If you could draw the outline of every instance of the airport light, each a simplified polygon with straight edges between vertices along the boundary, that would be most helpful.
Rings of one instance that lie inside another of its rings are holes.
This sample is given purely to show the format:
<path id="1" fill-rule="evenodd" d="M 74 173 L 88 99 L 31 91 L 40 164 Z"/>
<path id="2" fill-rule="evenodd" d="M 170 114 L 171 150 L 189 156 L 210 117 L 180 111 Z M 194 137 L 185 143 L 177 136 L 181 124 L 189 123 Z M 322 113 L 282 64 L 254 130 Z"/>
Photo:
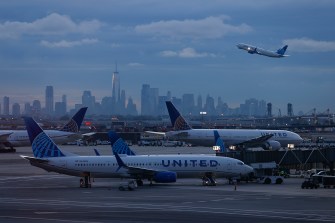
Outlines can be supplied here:
<path id="1" fill-rule="evenodd" d="M 213 150 L 217 152 L 220 151 L 221 147 L 219 146 L 213 146 Z"/>
<path id="2" fill-rule="evenodd" d="M 204 121 L 204 115 L 207 115 L 207 112 L 205 111 L 200 111 L 200 114 L 202 118 L 202 124 Z"/>

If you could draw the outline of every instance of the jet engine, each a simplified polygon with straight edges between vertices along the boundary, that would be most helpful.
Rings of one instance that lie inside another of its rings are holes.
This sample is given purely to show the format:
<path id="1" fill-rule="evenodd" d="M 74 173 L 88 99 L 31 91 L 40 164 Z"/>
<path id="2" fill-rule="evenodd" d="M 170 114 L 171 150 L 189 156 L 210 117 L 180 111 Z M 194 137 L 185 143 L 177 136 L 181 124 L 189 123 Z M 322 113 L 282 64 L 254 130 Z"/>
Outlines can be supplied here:
<path id="1" fill-rule="evenodd" d="M 268 150 L 278 150 L 282 147 L 280 143 L 280 142 L 273 140 L 270 140 L 266 141 L 263 145 L 263 149 Z"/>
<path id="2" fill-rule="evenodd" d="M 177 176 L 175 172 L 163 171 L 165 172 L 159 172 L 155 173 L 154 177 L 153 175 L 153 180 L 158 183 L 171 183 L 176 182 Z"/>

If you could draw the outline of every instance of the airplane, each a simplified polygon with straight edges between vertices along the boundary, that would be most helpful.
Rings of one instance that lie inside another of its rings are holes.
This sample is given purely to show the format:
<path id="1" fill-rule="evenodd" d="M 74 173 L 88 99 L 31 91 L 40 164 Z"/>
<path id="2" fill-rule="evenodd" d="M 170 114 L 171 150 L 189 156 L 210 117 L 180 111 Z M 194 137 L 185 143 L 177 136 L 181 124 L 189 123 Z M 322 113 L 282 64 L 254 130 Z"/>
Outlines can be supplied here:
<path id="1" fill-rule="evenodd" d="M 253 46 L 247 44 L 241 43 L 237 44 L 237 46 L 239 49 L 246 50 L 248 53 L 253 54 L 257 54 L 270 57 L 277 58 L 286 57 L 290 55 L 285 55 L 285 51 L 287 50 L 288 45 L 286 45 L 283 47 L 277 50 L 276 52 L 267 50 Z"/>
<path id="2" fill-rule="evenodd" d="M 87 107 L 81 108 L 61 130 L 45 130 L 46 133 L 53 139 L 55 143 L 59 144 L 63 144 L 68 142 L 72 142 L 83 137 L 79 134 L 79 130 L 87 110 Z M 26 130 L 0 130 L 0 147 L 9 147 L 11 148 L 16 147 L 29 146 L 31 145 L 29 139 L 28 135 Z"/>
<path id="3" fill-rule="evenodd" d="M 299 135 L 293 132 L 285 130 L 273 130 L 251 129 L 193 129 L 187 122 L 175 107 L 171 101 L 166 101 L 166 104 L 174 131 L 162 132 L 145 131 L 148 133 L 162 135 L 170 139 L 182 141 L 195 145 L 204 146 L 214 146 L 215 144 L 213 140 L 214 136 L 214 130 L 216 130 L 224 142 L 226 146 L 238 148 L 257 147 L 261 147 L 264 149 L 278 150 L 282 147 L 288 147 L 288 145 L 295 145 L 299 144 L 304 140 Z"/>
<path id="4" fill-rule="evenodd" d="M 247 176 L 253 172 L 253 168 L 236 159 L 226 157 L 209 155 L 136 155 L 120 137 L 113 131 L 108 132 L 114 155 L 108 156 L 81 156 L 67 153 L 61 150 L 31 117 L 24 117 L 27 130 L 32 146 L 33 156 L 29 156 L 21 155 L 21 157 L 29 161 L 31 165 L 41 168 L 47 171 L 74 176 L 81 177 L 80 183 L 81 187 L 91 187 L 91 177 L 98 178 L 127 178 L 132 179 L 129 183 L 129 185 L 137 181 L 139 185 L 143 185 L 143 179 L 147 179 L 152 183 L 153 181 L 157 183 L 171 183 L 176 182 L 177 178 L 184 178 L 205 177 L 210 178 L 214 182 L 214 177 L 236 177 Z"/>

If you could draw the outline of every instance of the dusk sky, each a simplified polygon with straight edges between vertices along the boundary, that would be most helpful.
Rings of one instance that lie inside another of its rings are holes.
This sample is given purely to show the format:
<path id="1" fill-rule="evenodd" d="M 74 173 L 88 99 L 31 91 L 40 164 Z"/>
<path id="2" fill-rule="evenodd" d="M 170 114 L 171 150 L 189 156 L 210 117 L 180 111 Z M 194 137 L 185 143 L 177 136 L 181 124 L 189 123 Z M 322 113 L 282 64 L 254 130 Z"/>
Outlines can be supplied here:
<path id="1" fill-rule="evenodd" d="M 200 93 L 204 101 L 207 95 L 214 97 L 216 103 L 219 95 L 232 109 L 247 99 L 254 98 L 272 103 L 274 108 L 280 108 L 285 115 L 287 103 L 292 103 L 295 115 L 300 111 L 308 112 L 317 107 L 317 112 L 335 111 L 334 89 L 335 83 L 335 1 L 331 0 L 278 0 L 213 0 L 209 1 L 195 0 L 172 0 L 168 1 L 152 0 L 137 0 L 117 1 L 109 0 L 95 1 L 75 0 L 71 1 L 53 0 L 43 1 L 39 0 L 13 0 L 0 2 L 0 103 L 3 104 L 3 96 L 10 96 L 10 105 L 16 102 L 22 104 L 40 99 L 44 108 L 45 89 L 48 84 L 54 86 L 55 101 L 61 101 L 61 95 L 66 94 L 70 109 L 76 103 L 81 103 L 81 97 L 84 90 L 90 90 L 99 103 L 103 96 L 111 96 L 112 76 L 117 61 L 122 89 L 126 90 L 126 97 L 131 96 L 140 108 L 140 97 L 142 84 L 148 84 L 152 87 L 159 88 L 159 95 L 166 95 L 169 89 L 174 97 L 180 97 L 185 93 L 194 93 L 196 98 Z M 235 46 L 239 43 L 247 43 L 258 47 L 275 51 L 288 43 L 287 58 L 273 58 L 257 55 L 251 55 Z"/>

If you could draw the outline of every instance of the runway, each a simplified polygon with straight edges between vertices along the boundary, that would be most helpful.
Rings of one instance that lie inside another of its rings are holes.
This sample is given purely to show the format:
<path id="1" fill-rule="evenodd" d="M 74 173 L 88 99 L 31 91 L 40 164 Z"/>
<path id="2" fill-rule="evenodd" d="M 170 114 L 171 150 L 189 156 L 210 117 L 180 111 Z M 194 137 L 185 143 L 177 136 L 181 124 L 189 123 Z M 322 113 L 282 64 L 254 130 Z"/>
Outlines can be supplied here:
<path id="1" fill-rule="evenodd" d="M 146 181 L 144 186 L 138 188 L 134 191 L 119 191 L 118 187 L 122 179 L 95 179 L 92 188 L 79 188 L 79 178 L 46 172 L 30 165 L 27 161 L 22 159 L 19 154 L 29 155 L 29 148 L 18 148 L 18 154 L 1 154 L 0 163 L 0 222 L 119 222 L 232 222 L 335 222 L 334 202 L 335 196 L 335 189 L 324 189 L 304 190 L 299 187 L 304 179 L 286 179 L 283 185 L 264 185 L 253 182 L 238 184 L 236 190 L 233 185 L 229 185 L 225 179 L 218 179 L 218 185 L 214 187 L 202 187 L 200 179 L 182 179 L 173 184 L 156 184 L 152 187 Z M 89 153 L 93 154 L 90 147 L 72 148 L 73 152 Z"/>

